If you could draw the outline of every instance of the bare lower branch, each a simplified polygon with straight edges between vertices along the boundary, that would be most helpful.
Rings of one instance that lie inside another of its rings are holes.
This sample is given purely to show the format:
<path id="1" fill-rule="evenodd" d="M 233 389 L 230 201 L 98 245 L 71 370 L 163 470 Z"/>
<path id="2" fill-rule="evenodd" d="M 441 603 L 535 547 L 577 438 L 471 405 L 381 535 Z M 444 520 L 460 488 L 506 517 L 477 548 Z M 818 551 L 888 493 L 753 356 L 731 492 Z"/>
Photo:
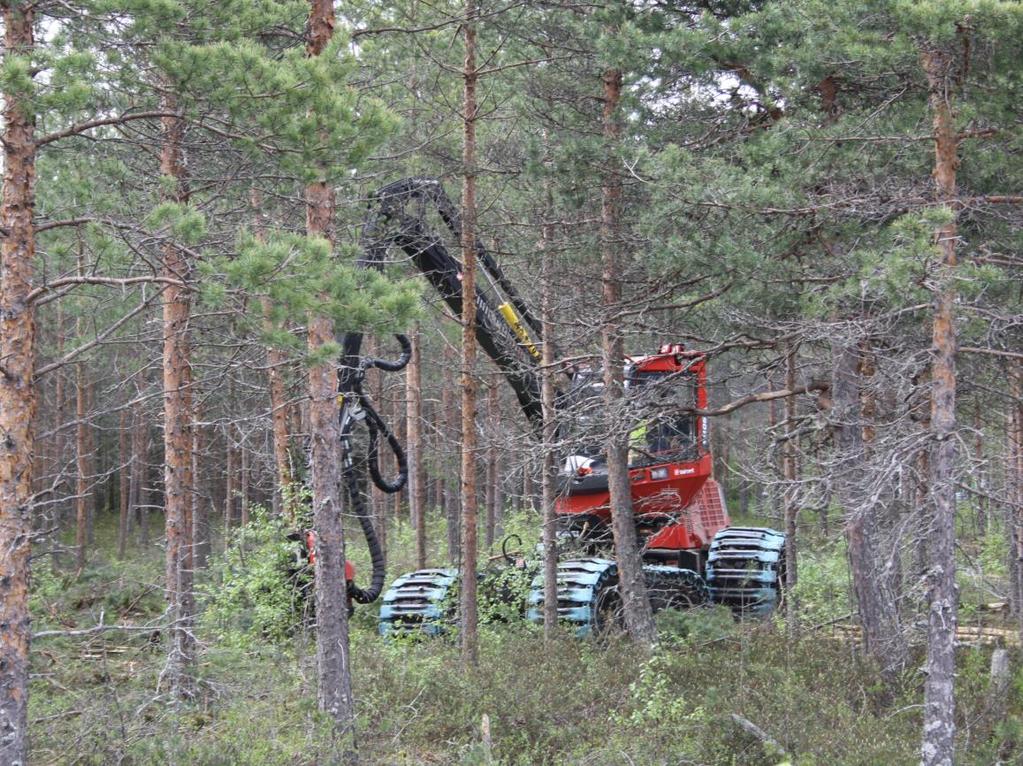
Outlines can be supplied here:
<path id="1" fill-rule="evenodd" d="M 132 121 L 142 119 L 155 119 L 165 117 L 179 117 L 180 115 L 163 111 L 147 111 L 120 115 L 106 118 L 101 118 L 78 123 L 65 129 L 48 134 L 39 138 L 34 142 L 37 148 L 61 139 L 81 134 L 85 131 L 98 127 L 123 124 Z"/>
<path id="2" fill-rule="evenodd" d="M 120 287 L 144 283 L 160 283 L 182 287 L 188 287 L 185 283 L 179 280 L 155 275 L 125 278 L 115 278 L 85 275 L 87 276 L 70 276 L 54 280 L 38 287 L 31 291 L 28 296 L 28 302 L 32 303 L 43 294 L 58 288 L 70 285 L 85 284 L 102 285 Z"/>

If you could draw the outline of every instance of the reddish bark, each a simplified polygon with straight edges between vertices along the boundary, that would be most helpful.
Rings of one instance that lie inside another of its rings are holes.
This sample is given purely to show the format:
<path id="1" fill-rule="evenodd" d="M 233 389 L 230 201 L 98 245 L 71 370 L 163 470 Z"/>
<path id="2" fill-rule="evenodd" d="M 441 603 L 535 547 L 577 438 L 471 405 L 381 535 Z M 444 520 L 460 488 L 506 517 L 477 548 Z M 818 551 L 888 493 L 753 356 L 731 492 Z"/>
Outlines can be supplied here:
<path id="1" fill-rule="evenodd" d="M 315 596 L 319 708 L 332 718 L 337 735 L 349 734 L 354 726 L 354 703 L 352 694 L 346 597 L 344 588 L 338 586 L 344 582 L 345 544 L 341 520 L 343 512 L 340 467 L 340 434 L 336 368 L 331 364 L 318 364 L 309 368 L 309 430 L 311 445 L 311 482 L 314 526 L 317 537 L 317 558 L 315 570 Z M 332 188 L 324 176 L 306 186 L 306 235 L 334 242 L 333 219 L 335 202 Z M 325 50 L 332 36 L 335 20 L 332 0 L 310 0 L 306 51 L 309 56 L 318 56 Z M 332 319 L 311 312 L 308 321 L 307 343 L 310 354 L 317 354 L 323 346 L 334 342 L 334 328 Z"/>
<path id="2" fill-rule="evenodd" d="M 0 224 L 7 234 L 0 242 L 0 573 L 0 701 L 0 763 L 25 765 L 28 751 L 27 720 L 30 619 L 28 605 L 31 535 L 31 481 L 34 446 L 33 426 L 38 402 L 33 381 L 36 359 L 34 314 L 27 298 L 31 290 L 36 237 L 33 224 L 35 168 L 34 118 L 21 95 L 4 93 L 3 130 L 4 173 L 0 213 Z M 6 1 L 3 6 L 5 56 L 28 55 L 33 46 L 33 5 Z"/>
<path id="3" fill-rule="evenodd" d="M 192 496 L 194 489 L 192 466 L 192 378 L 189 333 L 191 294 L 188 288 L 192 266 L 184 252 L 169 241 L 162 249 L 164 278 L 171 280 L 163 294 L 164 483 L 166 544 L 166 587 L 175 622 L 172 634 L 169 680 L 177 696 L 190 695 L 189 670 L 194 658 L 194 646 L 190 631 L 195 607 L 192 589 Z M 188 201 L 187 176 L 183 147 L 184 122 L 180 117 L 162 117 L 161 175 L 173 181 L 167 196 L 169 200 L 180 204 Z M 172 113 L 178 109 L 174 95 L 165 93 L 162 106 L 165 112 Z"/>
<path id="4" fill-rule="evenodd" d="M 609 419 L 607 450 L 608 480 L 613 534 L 619 577 L 619 587 L 628 633 L 636 644 L 651 646 L 656 640 L 656 627 L 645 584 L 634 516 L 628 467 L 628 425 L 616 421 L 623 415 L 624 389 L 624 346 L 616 312 L 620 309 L 621 294 L 618 250 L 621 245 L 619 232 L 622 189 L 617 169 L 609 156 L 602 184 L 600 243 L 602 259 L 602 306 L 605 313 L 601 329 L 604 403 Z M 611 69 L 603 74 L 603 129 L 607 152 L 612 152 L 621 138 L 617 115 L 623 80 L 621 70 Z"/>
<path id="5" fill-rule="evenodd" d="M 417 328 L 411 335 L 412 352 L 406 371 L 406 437 L 408 466 L 408 497 L 411 522 L 415 530 L 416 568 L 424 568 L 426 564 L 425 494 L 424 447 L 422 440 L 422 416 L 421 336 Z"/>

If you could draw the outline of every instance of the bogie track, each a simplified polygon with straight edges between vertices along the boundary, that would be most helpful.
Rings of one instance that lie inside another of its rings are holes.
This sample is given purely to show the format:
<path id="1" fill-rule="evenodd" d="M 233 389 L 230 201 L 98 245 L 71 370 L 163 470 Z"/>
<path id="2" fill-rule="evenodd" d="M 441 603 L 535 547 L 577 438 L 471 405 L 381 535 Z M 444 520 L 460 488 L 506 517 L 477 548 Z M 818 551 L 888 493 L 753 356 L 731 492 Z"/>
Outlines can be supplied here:
<path id="1" fill-rule="evenodd" d="M 711 597 L 715 602 L 729 606 L 736 614 L 762 617 L 772 613 L 780 601 L 784 562 L 785 535 L 772 529 L 751 527 L 729 527 L 717 533 L 711 542 L 706 567 L 706 578 Z"/>
<path id="2" fill-rule="evenodd" d="M 445 632 L 448 624 L 453 620 L 450 595 L 458 579 L 458 569 L 421 569 L 398 577 L 384 595 L 379 617 L 379 633 L 385 636 L 397 634 L 420 633 L 424 635 L 439 635 Z"/>

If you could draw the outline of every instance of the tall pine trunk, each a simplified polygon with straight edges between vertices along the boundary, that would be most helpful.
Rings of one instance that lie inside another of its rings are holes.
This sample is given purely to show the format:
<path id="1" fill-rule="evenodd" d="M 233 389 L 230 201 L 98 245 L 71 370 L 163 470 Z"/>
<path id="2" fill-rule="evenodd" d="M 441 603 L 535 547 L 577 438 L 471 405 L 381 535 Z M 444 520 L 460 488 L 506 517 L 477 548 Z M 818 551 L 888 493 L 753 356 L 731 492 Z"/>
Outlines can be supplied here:
<path id="1" fill-rule="evenodd" d="M 636 644 L 651 646 L 656 640 L 656 627 L 645 584 L 631 496 L 631 486 L 628 468 L 628 441 L 629 425 L 625 422 L 624 347 L 618 313 L 621 309 L 620 260 L 618 251 L 621 246 L 620 231 L 621 180 L 612 158 L 620 137 L 617 112 L 621 94 L 623 76 L 621 70 L 609 69 L 603 74 L 603 131 L 607 156 L 602 185 L 600 244 L 602 259 L 602 306 L 604 314 L 601 328 L 604 404 L 609 421 L 606 451 L 612 527 L 619 577 L 619 587 L 628 634 Z"/>
<path id="2" fill-rule="evenodd" d="M 311 448 L 313 523 L 316 534 L 315 595 L 318 683 L 318 703 L 321 710 L 332 718 L 336 734 L 344 736 L 354 728 L 354 702 L 352 692 L 344 566 L 345 558 L 342 513 L 339 406 L 337 400 L 337 374 L 334 364 L 318 364 L 309 368 L 309 429 Z M 308 184 L 305 191 L 307 236 L 326 239 L 333 246 L 333 219 L 335 202 L 332 188 L 324 171 L 320 178 Z M 308 24 L 307 56 L 313 57 L 323 54 L 333 34 L 335 19 L 332 0 L 311 0 Z M 310 355 L 315 356 L 326 345 L 334 343 L 333 320 L 315 313 L 309 313 L 307 342 Z"/>
<path id="3" fill-rule="evenodd" d="M 542 468 L 541 483 L 543 524 L 542 535 L 544 553 L 543 562 L 544 590 L 544 637 L 548 642 L 554 638 L 558 620 L 556 521 L 555 505 L 556 499 L 555 483 L 556 479 L 555 444 L 557 433 L 554 376 L 554 310 L 552 278 L 552 229 L 553 203 L 549 178 L 544 178 L 544 203 L 540 242 L 541 282 L 542 376 L 541 380 L 542 444 Z"/>
<path id="4" fill-rule="evenodd" d="M 945 766 L 953 763 L 955 734 L 954 652 L 957 618 L 957 588 L 955 583 L 956 445 L 956 336 L 954 309 L 956 300 L 957 228 L 955 207 L 958 142 L 951 105 L 952 57 L 936 49 L 923 50 L 921 61 L 927 77 L 935 148 L 934 178 L 937 202 L 945 204 L 949 220 L 935 232 L 935 243 L 941 254 L 932 318 L 930 491 L 933 519 L 929 562 L 927 571 L 928 639 L 924 696 L 924 721 L 920 762 L 925 766 Z"/>
<path id="5" fill-rule="evenodd" d="M 475 166 L 477 105 L 476 100 L 477 73 L 476 68 L 476 30 L 477 12 L 475 0 L 466 0 L 463 31 L 465 44 L 463 117 L 464 121 L 461 249 L 463 262 L 462 295 L 462 350 L 461 369 L 462 406 L 461 443 L 462 570 L 460 598 L 461 642 L 463 664 L 473 666 L 477 664 L 478 646 L 477 582 L 475 577 L 477 563 L 478 507 L 476 488 L 476 464 L 477 438 L 475 422 L 476 398 L 475 364 L 477 353 L 475 333 L 476 313 L 475 293 L 476 269 L 476 170 Z"/>
<path id="6" fill-rule="evenodd" d="M 188 286 L 192 266 L 184 252 L 169 241 L 162 248 L 164 277 L 173 282 L 168 284 L 163 296 L 163 388 L 164 410 L 164 478 L 166 545 L 166 587 L 174 621 L 168 676 L 174 693 L 180 697 L 190 695 L 189 675 L 194 652 L 191 627 L 194 610 L 192 587 L 193 563 L 192 504 L 194 488 L 192 457 L 192 382 L 189 331 L 191 296 Z M 184 121 L 175 115 L 162 117 L 161 174 L 167 182 L 167 200 L 180 204 L 188 203 L 186 168 L 184 154 Z M 171 114 L 177 111 L 176 98 L 168 91 L 163 98 L 163 111 Z"/>
<path id="7" fill-rule="evenodd" d="M 34 443 L 33 426 L 37 404 L 34 376 L 36 354 L 33 310 L 29 303 L 35 254 L 34 197 L 36 146 L 34 140 L 34 118 L 23 95 L 16 92 L 4 93 L 2 140 L 4 167 L 0 222 L 7 235 L 0 241 L 0 435 L 0 551 L 0 678 L 0 764 L 27 764 L 28 746 L 27 722 L 30 625 L 28 602 L 31 536 L 31 480 Z M 5 58 L 30 55 L 33 47 L 33 4 L 8 2 L 3 4 Z"/>
<path id="8" fill-rule="evenodd" d="M 423 457 L 422 417 L 421 336 L 417 327 L 411 335 L 411 356 L 406 371 L 406 437 L 408 465 L 408 496 L 411 522 L 415 531 L 416 568 L 424 568 L 426 563 L 425 490 L 425 475 Z"/>

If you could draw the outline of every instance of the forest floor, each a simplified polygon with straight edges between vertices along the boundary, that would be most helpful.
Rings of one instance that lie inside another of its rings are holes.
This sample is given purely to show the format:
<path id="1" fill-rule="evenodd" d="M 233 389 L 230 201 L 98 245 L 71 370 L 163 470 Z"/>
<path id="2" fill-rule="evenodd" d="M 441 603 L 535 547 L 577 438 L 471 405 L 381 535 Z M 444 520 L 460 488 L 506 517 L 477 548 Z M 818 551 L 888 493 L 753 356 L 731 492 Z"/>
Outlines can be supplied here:
<path id="1" fill-rule="evenodd" d="M 352 621 L 352 662 L 359 715 L 357 741 L 361 764 L 409 766 L 416 764 L 566 764 L 589 766 L 680 764 L 915 764 L 921 725 L 922 657 L 918 646 L 913 662 L 894 689 L 884 689 L 847 628 L 848 596 L 843 552 L 825 545 L 801 558 L 800 631 L 788 631 L 780 621 L 738 622 L 718 609 L 660 615 L 661 644 L 647 657 L 620 636 L 599 642 L 564 636 L 547 645 L 535 626 L 514 622 L 483 626 L 479 668 L 464 672 L 454 640 L 388 641 L 376 635 L 375 607 L 361 607 Z M 32 764 L 330 764 L 329 729 L 316 708 L 315 647 L 306 631 L 291 625 L 279 631 L 281 605 L 274 602 L 266 565 L 281 549 L 256 527 L 240 556 L 217 553 L 201 577 L 204 614 L 197 627 L 199 650 L 194 699 L 175 703 L 161 681 L 166 661 L 161 631 L 155 629 L 41 637 L 33 644 L 31 706 Z M 156 543 L 117 561 L 113 519 L 100 517 L 88 567 L 79 574 L 37 559 L 33 585 L 34 631 L 85 630 L 100 624 L 161 625 L 163 552 Z M 1006 698 L 992 698 L 989 689 L 990 645 L 962 646 L 957 679 L 960 764 L 1020 763 L 1023 758 L 1023 677 L 1018 648 L 1009 649 L 1014 676 Z M 963 623 L 998 626 L 1003 617 L 986 612 L 988 574 L 972 569 L 985 555 L 982 545 L 964 560 Z M 392 533 L 390 578 L 409 567 L 408 529 Z M 357 563 L 363 547 L 358 539 L 350 546 Z M 431 541 L 442 540 L 440 529 L 431 531 Z"/>

